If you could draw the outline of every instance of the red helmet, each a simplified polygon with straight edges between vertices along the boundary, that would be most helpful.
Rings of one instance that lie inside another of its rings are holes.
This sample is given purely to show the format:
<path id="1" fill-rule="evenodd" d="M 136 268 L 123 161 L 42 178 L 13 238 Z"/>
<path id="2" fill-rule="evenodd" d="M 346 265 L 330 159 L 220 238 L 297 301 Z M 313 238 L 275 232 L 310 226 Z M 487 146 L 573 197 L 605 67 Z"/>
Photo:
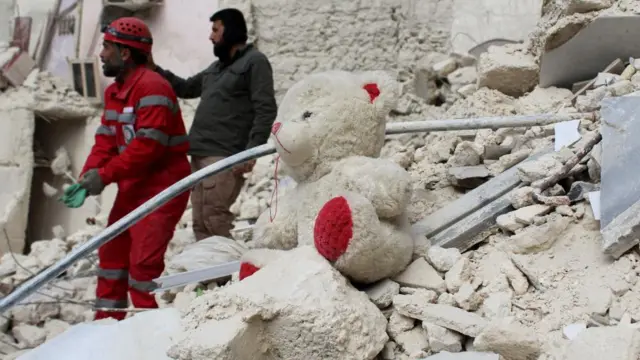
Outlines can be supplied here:
<path id="1" fill-rule="evenodd" d="M 102 28 L 102 32 L 104 33 L 104 40 L 107 41 L 128 46 L 139 50 L 146 54 L 151 53 L 152 44 L 153 42 L 151 33 L 147 25 L 140 19 L 133 17 L 124 17 L 115 20 L 109 25 Z"/>

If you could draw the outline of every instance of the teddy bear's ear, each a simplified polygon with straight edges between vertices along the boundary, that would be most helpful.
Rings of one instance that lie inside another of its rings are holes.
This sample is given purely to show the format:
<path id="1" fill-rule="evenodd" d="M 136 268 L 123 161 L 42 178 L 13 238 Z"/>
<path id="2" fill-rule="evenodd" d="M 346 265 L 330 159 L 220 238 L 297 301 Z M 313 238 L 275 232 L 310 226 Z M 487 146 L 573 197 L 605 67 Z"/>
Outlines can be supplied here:
<path id="1" fill-rule="evenodd" d="M 380 111 L 385 113 L 385 115 L 389 112 L 396 106 L 399 96 L 399 83 L 393 79 L 390 74 L 383 71 L 368 71 L 360 74 L 360 79 L 363 90 L 367 92 L 371 101 Z"/>

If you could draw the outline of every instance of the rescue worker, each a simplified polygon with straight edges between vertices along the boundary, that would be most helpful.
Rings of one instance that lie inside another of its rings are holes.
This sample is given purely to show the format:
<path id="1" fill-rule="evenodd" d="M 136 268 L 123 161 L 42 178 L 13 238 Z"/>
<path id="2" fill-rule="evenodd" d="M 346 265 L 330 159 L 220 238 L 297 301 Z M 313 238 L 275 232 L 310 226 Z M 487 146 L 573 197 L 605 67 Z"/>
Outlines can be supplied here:
<path id="1" fill-rule="evenodd" d="M 117 183 L 118 192 L 108 220 L 109 226 L 166 188 L 190 174 L 190 167 L 187 156 L 188 144 L 185 127 L 175 93 L 169 83 L 157 73 L 145 67 L 152 48 L 152 35 L 143 21 L 132 17 L 124 17 L 114 21 L 103 30 L 104 36 L 103 47 L 100 53 L 104 76 L 115 78 L 115 82 L 108 86 L 104 95 L 105 107 L 100 126 L 95 134 L 95 143 L 84 166 L 79 184 L 90 195 L 99 195 L 108 184 Z M 126 231 L 99 249 L 99 265 L 96 308 L 124 308 L 128 306 L 127 295 L 129 291 L 133 305 L 140 308 L 158 308 L 153 295 L 149 293 L 153 285 L 152 280 L 160 276 L 164 269 L 164 254 L 178 222 L 186 208 L 189 196 L 187 191 L 173 199 L 132 226 Z M 95 319 L 111 317 L 121 320 L 127 315 L 123 312 L 110 312 L 96 311 Z"/>
<path id="2" fill-rule="evenodd" d="M 161 74 L 170 82 L 178 97 L 188 99 L 201 97 L 189 134 L 191 162 L 192 171 L 197 171 L 224 158 L 265 143 L 269 137 L 272 125 L 276 117 L 277 109 L 274 93 L 272 69 L 268 58 L 252 45 L 247 43 L 247 28 L 244 16 L 238 9 L 222 9 L 211 16 L 212 30 L 209 38 L 213 45 L 213 54 L 219 58 L 206 69 L 191 77 L 183 79 L 166 70 L 156 66 L 151 57 L 149 66 Z M 255 164 L 255 160 L 205 179 L 194 187 L 191 197 L 193 216 L 193 230 L 197 241 L 216 235 L 230 238 L 234 217 L 229 209 L 237 198 L 244 183 L 244 173 L 250 172 Z"/>

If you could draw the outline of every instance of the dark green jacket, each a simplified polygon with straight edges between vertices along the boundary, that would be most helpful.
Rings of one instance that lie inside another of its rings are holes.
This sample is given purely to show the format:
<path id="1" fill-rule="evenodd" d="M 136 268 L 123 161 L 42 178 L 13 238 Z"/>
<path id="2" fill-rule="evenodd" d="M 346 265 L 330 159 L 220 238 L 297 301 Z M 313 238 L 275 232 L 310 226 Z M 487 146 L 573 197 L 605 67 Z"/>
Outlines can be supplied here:
<path id="1" fill-rule="evenodd" d="M 177 96 L 184 99 L 201 98 L 195 114 L 189 134 L 190 148 L 189 154 L 197 156 L 229 156 L 247 149 L 266 143 L 277 112 L 274 90 L 272 70 L 270 63 L 266 56 L 251 45 L 247 46 L 236 53 L 230 64 L 226 66 L 217 61 L 201 72 L 186 79 L 180 78 L 169 71 L 158 67 L 157 71 L 170 82 Z"/>

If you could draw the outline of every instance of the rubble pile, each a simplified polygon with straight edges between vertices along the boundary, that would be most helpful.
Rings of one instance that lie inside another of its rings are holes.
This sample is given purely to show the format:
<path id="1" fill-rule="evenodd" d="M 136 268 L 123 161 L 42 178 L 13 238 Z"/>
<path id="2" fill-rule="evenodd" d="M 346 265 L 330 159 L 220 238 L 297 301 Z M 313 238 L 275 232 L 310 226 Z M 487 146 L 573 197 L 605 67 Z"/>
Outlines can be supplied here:
<path id="1" fill-rule="evenodd" d="M 160 306 L 175 306 L 183 312 L 187 331 L 168 352 L 175 359 L 190 360 L 229 356 L 224 345 L 232 342 L 238 350 L 254 336 L 271 343 L 285 339 L 291 344 L 281 359 L 325 352 L 332 358 L 422 359 L 519 360 L 627 359 L 640 357 L 640 343 L 637 323 L 640 319 L 640 254 L 634 250 L 611 262 L 602 255 L 600 227 L 586 193 L 599 189 L 602 146 L 597 146 L 563 177 L 538 193 L 536 185 L 560 172 L 600 130 L 599 110 L 601 99 L 627 95 L 640 90 L 640 67 L 633 61 L 622 74 L 600 73 L 592 87 L 575 97 L 569 89 L 538 87 L 539 55 L 564 43 L 598 15 L 630 11 L 630 2 L 592 1 L 546 3 L 541 24 L 526 44 L 492 47 L 477 60 L 467 56 L 432 53 L 416 64 L 413 72 L 398 72 L 403 96 L 390 115 L 389 122 L 535 114 L 555 112 L 565 114 L 595 112 L 593 117 L 581 119 L 577 127 L 581 139 L 557 151 L 551 151 L 559 138 L 554 125 L 396 135 L 388 137 L 382 154 L 408 170 L 414 181 L 414 192 L 409 216 L 412 224 L 515 166 L 522 185 L 508 194 L 512 209 L 498 216 L 495 225 L 469 251 L 433 246 L 416 253 L 410 265 L 399 274 L 369 286 L 352 285 L 302 247 L 286 261 L 266 268 L 238 284 L 237 274 L 231 282 L 235 287 L 212 284 L 195 284 L 159 295 Z M 0 352 L 16 354 L 44 343 L 74 323 L 91 320 L 90 302 L 94 297 L 93 261 L 85 258 L 61 279 L 32 297 L 30 304 L 15 306 L 9 318 L 0 318 Z M 251 241 L 250 225 L 287 186 L 273 186 L 284 180 L 273 155 L 259 159 L 232 210 L 237 216 L 235 238 L 242 243 Z M 0 292 L 6 294 L 32 274 L 53 263 L 102 228 L 99 224 L 79 233 L 33 244 L 30 255 L 6 254 L 0 260 Z M 167 261 L 194 241 L 190 231 L 190 211 L 186 212 L 167 253 Z M 269 289 L 268 276 L 285 278 L 290 273 L 303 274 L 293 284 L 285 280 Z M 213 318 L 225 321 L 226 328 L 198 327 L 203 321 Z M 270 349 L 248 347 L 243 351 L 257 359 Z M 245 291 L 254 287 L 269 296 L 248 298 Z M 327 300 L 313 284 L 336 291 Z M 322 312 L 336 309 L 333 323 Z M 347 331 L 343 316 L 353 321 L 354 328 Z M 523 163 L 531 155 L 547 151 L 546 155 Z M 207 334 L 220 334 L 220 343 Z M 325 349 L 317 339 L 325 339 Z M 345 352 L 331 355 L 338 348 Z M 196 288 L 204 290 L 199 297 Z"/>

